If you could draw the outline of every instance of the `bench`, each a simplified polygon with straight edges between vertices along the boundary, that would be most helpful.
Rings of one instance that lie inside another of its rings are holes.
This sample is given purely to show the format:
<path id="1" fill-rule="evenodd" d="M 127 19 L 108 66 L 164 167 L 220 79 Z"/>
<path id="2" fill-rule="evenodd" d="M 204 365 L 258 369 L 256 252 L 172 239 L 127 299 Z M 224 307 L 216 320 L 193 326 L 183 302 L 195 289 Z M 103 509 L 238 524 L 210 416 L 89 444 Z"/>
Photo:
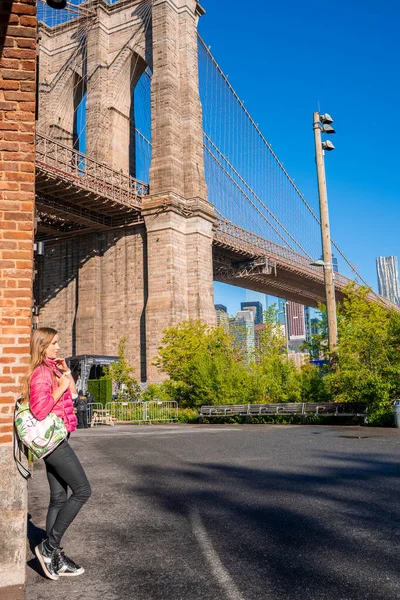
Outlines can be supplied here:
<path id="1" fill-rule="evenodd" d="M 204 417 L 208 418 L 227 417 L 241 415 L 245 416 L 246 423 L 251 423 L 254 416 L 273 415 L 301 415 L 303 424 L 307 422 L 307 416 L 312 415 L 336 417 L 356 417 L 362 419 L 366 424 L 367 410 L 367 406 L 363 403 L 297 403 L 281 403 L 228 405 L 212 406 L 205 405 L 201 406 L 200 410 L 199 423 L 204 422 Z"/>

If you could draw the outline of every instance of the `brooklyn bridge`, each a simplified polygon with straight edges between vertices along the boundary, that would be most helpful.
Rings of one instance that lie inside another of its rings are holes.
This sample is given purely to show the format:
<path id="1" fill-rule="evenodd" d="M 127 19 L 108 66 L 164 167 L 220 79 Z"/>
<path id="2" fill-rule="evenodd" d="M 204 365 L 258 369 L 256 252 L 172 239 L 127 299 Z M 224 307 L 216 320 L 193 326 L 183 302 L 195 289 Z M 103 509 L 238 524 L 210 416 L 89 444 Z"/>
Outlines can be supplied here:
<path id="1" fill-rule="evenodd" d="M 40 2 L 38 16 L 38 115 L 36 139 L 36 240 L 45 242 L 45 259 L 38 260 L 34 296 L 40 312 L 40 323 L 59 328 L 65 354 L 115 354 L 117 341 L 126 334 L 128 353 L 142 381 L 158 379 L 153 362 L 164 329 L 186 319 L 197 319 L 214 324 L 213 281 L 225 282 L 315 307 L 325 299 L 323 270 L 311 264 L 322 254 L 319 217 L 301 193 L 229 82 L 196 28 L 204 10 L 196 0 L 120 0 L 112 4 L 103 0 L 89 0 L 56 12 Z M 350 279 L 336 273 L 335 286 L 338 300 Z"/>

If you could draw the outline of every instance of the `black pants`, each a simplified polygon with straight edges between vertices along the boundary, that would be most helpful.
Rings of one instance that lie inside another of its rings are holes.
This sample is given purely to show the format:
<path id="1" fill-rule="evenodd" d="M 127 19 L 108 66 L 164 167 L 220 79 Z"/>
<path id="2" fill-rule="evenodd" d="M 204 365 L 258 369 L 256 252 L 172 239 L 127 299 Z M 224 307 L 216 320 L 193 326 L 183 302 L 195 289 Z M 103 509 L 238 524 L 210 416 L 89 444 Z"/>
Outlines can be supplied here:
<path id="1" fill-rule="evenodd" d="M 85 473 L 76 455 L 66 439 L 49 455 L 44 458 L 50 489 L 50 500 L 46 523 L 47 538 L 52 547 L 60 548 L 61 540 L 63 535 L 91 494 L 91 489 Z M 73 493 L 68 497 L 67 491 L 69 486 Z"/>
<path id="2" fill-rule="evenodd" d="M 78 425 L 78 429 L 81 428 L 88 428 L 88 419 L 87 408 L 86 406 L 83 410 L 78 407 L 77 414 Z"/>

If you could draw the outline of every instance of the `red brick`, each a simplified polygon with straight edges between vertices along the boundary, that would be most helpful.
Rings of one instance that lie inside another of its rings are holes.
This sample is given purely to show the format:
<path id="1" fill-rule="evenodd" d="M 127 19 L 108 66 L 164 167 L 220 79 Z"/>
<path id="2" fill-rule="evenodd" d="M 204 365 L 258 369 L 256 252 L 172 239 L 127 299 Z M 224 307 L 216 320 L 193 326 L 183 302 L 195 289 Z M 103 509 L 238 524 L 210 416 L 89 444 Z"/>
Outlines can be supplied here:
<path id="1" fill-rule="evenodd" d="M 24 200 L 28 200 L 32 197 L 32 193 L 26 193 L 10 191 L 8 192 L 4 192 L 4 198 L 7 200 L 12 200 L 17 201 Z"/>
<path id="2" fill-rule="evenodd" d="M 31 297 L 30 289 L 25 289 L 21 288 L 23 289 L 14 289 L 4 290 L 3 294 L 4 298 L 22 298 Z"/>
<path id="3" fill-rule="evenodd" d="M 16 264 L 15 261 L 9 260 L 1 260 L 0 258 L 0 269 L 8 269 L 15 268 Z"/>
<path id="4" fill-rule="evenodd" d="M 5 58 L 28 59 L 35 59 L 36 55 L 36 54 L 35 50 L 31 49 L 10 48 L 5 50 L 4 49 L 3 55 Z"/>
<path id="5" fill-rule="evenodd" d="M 6 58 L 5 59 L 4 57 L 0 59 L 0 67 L 3 69 L 19 69 L 20 67 L 21 61 L 16 59 Z"/>
<path id="6" fill-rule="evenodd" d="M 28 48 L 35 49 L 36 47 L 36 40 L 32 39 L 22 38 L 18 38 L 20 39 L 16 39 L 17 46 L 23 48 Z"/>
<path id="7" fill-rule="evenodd" d="M 10 172 L 7 176 L 8 181 L 33 182 L 34 180 L 34 173 L 14 172 Z"/>
<path id="8" fill-rule="evenodd" d="M 25 374 L 26 372 L 26 367 L 24 366 L 21 366 L 17 367 L 11 367 L 10 372 L 14 374 Z M 29 351 L 29 347 L 27 347 L 27 352 Z M 5 372 L 5 369 L 4 370 Z"/>
<path id="9" fill-rule="evenodd" d="M 29 162 L 19 162 L 19 167 L 21 172 L 27 172 L 32 173 L 35 171 L 35 167 L 33 163 Z"/>
<path id="10" fill-rule="evenodd" d="M 23 270 L 32 268 L 32 262 L 30 259 L 29 261 L 25 260 L 18 260 L 17 258 L 16 265 L 17 269 L 23 269 Z"/>
<path id="11" fill-rule="evenodd" d="M 4 102 L 0 101 L 0 110 L 9 111 L 16 111 L 18 108 L 18 104 L 15 102 Z"/>
<path id="12" fill-rule="evenodd" d="M 21 64 L 20 68 L 25 71 L 36 71 L 36 60 L 24 60 L 26 61 L 22 61 Z"/>
<path id="13" fill-rule="evenodd" d="M 23 133 L 19 131 L 10 131 L 8 132 L 4 132 L 3 137 L 4 141 L 28 142 L 32 142 L 33 138 L 32 134 L 28 133 Z"/>
<path id="14" fill-rule="evenodd" d="M 5 283 L 7 284 L 3 287 L 10 288 L 15 288 L 17 287 L 17 283 L 16 279 L 10 279 L 9 277 Z"/>
<path id="15" fill-rule="evenodd" d="M 8 250 L 17 248 L 17 243 L 13 241 L 0 241 L 0 250 L 4 249 L 8 249 Z"/>
<path id="16" fill-rule="evenodd" d="M 16 358 L 12 356 L 0 356 L 0 364 L 5 364 L 14 363 L 16 360 Z"/>
<path id="17" fill-rule="evenodd" d="M 4 233 L 4 239 L 26 239 L 26 233 L 22 231 L 21 232 L 11 231 L 13 232 L 7 231 L 5 232 Z"/>
<path id="18" fill-rule="evenodd" d="M 19 188 L 19 186 L 17 182 L 5 182 L 0 181 L 0 190 L 18 190 Z"/>
<path id="19" fill-rule="evenodd" d="M 23 220 L 28 221 L 32 218 L 32 214 L 28 212 L 9 212 L 7 211 L 4 213 L 5 219 L 13 221 L 18 221 Z M 20 172 L 20 175 L 28 175 L 26 174 L 21 174 Z"/>
<path id="20" fill-rule="evenodd" d="M 16 250 L 4 250 L 2 254 L 2 257 L 4 260 L 9 259 L 27 259 L 31 258 L 32 253 L 26 250 L 18 250 L 14 249 Z"/>
<path id="21" fill-rule="evenodd" d="M 34 15 L 36 14 L 36 10 L 34 6 L 30 6 L 23 4 L 14 3 L 13 7 L 13 11 L 14 13 L 22 15 L 22 14 L 27 15 Z"/>
<path id="22" fill-rule="evenodd" d="M 19 122 L 19 127 L 20 131 L 30 132 L 32 136 L 32 140 L 33 138 L 33 137 L 35 129 L 35 123 L 33 122 L 21 122 L 20 124 Z"/>
<path id="23" fill-rule="evenodd" d="M 3 347 L 3 354 L 6 355 L 24 354 L 26 351 L 26 349 L 18 346 L 7 346 Z M 6 357 L 2 357 L 0 358 L 4 358 Z"/>
<path id="24" fill-rule="evenodd" d="M 34 92 L 28 91 L 30 92 L 25 92 L 17 91 L 11 90 L 13 91 L 6 91 L 4 92 L 4 96 L 5 100 L 10 101 L 11 101 L 34 102 L 35 98 L 35 96 Z"/>
<path id="25" fill-rule="evenodd" d="M 2 74 L 3 78 L 3 79 L 12 80 L 35 80 L 35 74 L 34 72 L 26 71 L 17 71 L 13 70 L 9 69 L 11 70 L 4 70 Z"/>
<path id="26" fill-rule="evenodd" d="M 19 121 L 34 121 L 35 117 L 35 116 L 34 112 L 30 110 L 28 111 L 14 111 L 13 109 L 13 112 L 6 112 L 5 114 L 6 120 Z"/>
<path id="27" fill-rule="evenodd" d="M 19 21 L 21 25 L 26 26 L 31 26 L 36 28 L 36 17 L 32 16 L 21 16 Z"/>
<path id="28" fill-rule="evenodd" d="M 20 152 L 16 151 L 10 151 L 3 154 L 3 159 L 6 161 L 10 160 L 21 161 L 34 161 L 34 154 L 33 152 L 29 153 Z"/>
<path id="29" fill-rule="evenodd" d="M 20 205 L 20 209 L 23 211 L 27 211 L 32 212 L 34 209 L 34 205 L 33 201 L 29 201 L 31 202 L 21 202 Z M 32 163 L 19 163 L 21 167 L 21 165 L 30 164 Z"/>
<path id="30" fill-rule="evenodd" d="M 36 30 L 34 27 L 18 26 L 12 26 L 14 25 L 7 27 L 7 36 L 14 38 L 35 38 L 36 34 Z M 19 40 L 17 40 L 18 44 Z"/>
<path id="31" fill-rule="evenodd" d="M 34 82 L 27 81 L 23 82 L 20 82 L 20 90 L 23 91 L 35 91 L 36 87 L 36 83 Z"/>
<path id="32" fill-rule="evenodd" d="M 16 149 L 16 145 L 17 146 L 17 150 L 19 145 L 14 142 L 10 142 L 0 141 L 0 151 L 12 151 Z"/>
<path id="33" fill-rule="evenodd" d="M 20 82 L 18 81 L 8 81 L 0 80 L 0 90 L 19 90 L 20 88 Z M 7 50 L 3 50 L 5 51 L 3 52 L 7 52 Z M 12 51 L 10 50 L 8 50 L 8 51 Z"/>
<path id="34" fill-rule="evenodd" d="M 7 444 L 12 442 L 13 438 L 12 431 L 12 426 L 9 433 L 2 435 L 0 435 L 0 445 L 3 444 Z M 3 427 L 2 425 L 2 427 L 1 430 Z"/>

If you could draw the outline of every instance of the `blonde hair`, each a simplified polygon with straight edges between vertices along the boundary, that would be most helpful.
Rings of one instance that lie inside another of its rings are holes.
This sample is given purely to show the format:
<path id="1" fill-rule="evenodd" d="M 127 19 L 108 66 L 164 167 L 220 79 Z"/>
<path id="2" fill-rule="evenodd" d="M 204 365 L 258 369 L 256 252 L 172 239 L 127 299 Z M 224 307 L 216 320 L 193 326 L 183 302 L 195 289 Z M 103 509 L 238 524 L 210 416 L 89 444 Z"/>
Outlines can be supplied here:
<path id="1" fill-rule="evenodd" d="M 34 370 L 39 366 L 45 363 L 46 355 L 46 350 L 58 332 L 55 329 L 46 327 L 41 327 L 33 331 L 30 344 L 30 362 L 25 376 L 23 380 L 21 394 L 22 398 L 27 402 L 29 399 L 29 389 L 30 379 Z"/>

